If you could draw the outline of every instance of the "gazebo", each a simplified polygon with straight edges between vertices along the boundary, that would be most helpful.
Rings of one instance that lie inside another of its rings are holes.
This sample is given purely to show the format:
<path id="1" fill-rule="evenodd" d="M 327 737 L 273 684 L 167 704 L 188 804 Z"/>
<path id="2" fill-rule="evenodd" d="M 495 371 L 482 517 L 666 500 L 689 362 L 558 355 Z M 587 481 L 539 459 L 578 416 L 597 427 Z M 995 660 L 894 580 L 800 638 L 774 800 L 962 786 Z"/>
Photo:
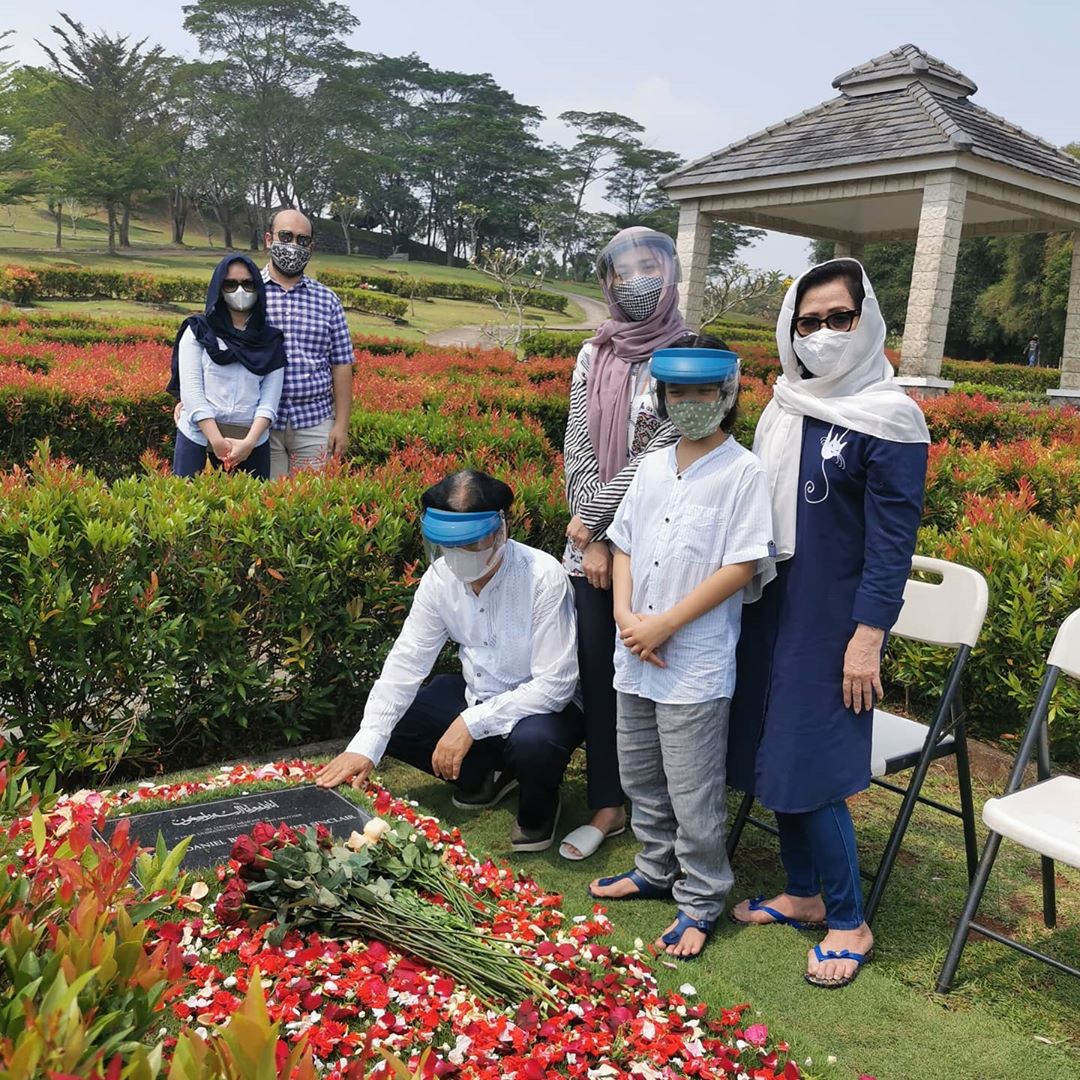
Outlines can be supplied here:
<path id="1" fill-rule="evenodd" d="M 679 209 L 678 249 L 683 268 L 682 309 L 691 326 L 700 323 L 712 225 L 717 219 L 835 242 L 837 254 L 858 257 L 865 242 L 915 241 L 916 249 L 899 372 L 911 393 L 942 394 L 951 384 L 939 377 L 959 243 L 963 237 L 1058 231 L 1071 232 L 1074 242 L 1060 388 L 1051 395 L 1080 400 L 1080 160 L 978 106 L 970 99 L 978 87 L 967 76 L 909 43 L 843 73 L 832 82 L 838 96 L 682 167 L 660 181 Z"/>

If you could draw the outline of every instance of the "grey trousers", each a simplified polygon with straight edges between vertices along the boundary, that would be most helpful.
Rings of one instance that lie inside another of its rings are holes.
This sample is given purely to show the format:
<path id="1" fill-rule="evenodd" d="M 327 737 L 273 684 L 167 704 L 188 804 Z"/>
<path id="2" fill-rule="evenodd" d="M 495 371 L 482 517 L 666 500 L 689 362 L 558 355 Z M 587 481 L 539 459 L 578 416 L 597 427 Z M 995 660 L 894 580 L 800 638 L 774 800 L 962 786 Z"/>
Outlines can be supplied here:
<path id="1" fill-rule="evenodd" d="M 622 787 L 632 803 L 632 829 L 642 848 L 635 861 L 639 873 L 658 886 L 673 885 L 673 895 L 680 909 L 693 918 L 714 920 L 721 915 L 734 880 L 725 848 L 725 764 L 730 698 L 694 704 L 663 704 L 619 691 L 617 703 L 618 755 Z"/>

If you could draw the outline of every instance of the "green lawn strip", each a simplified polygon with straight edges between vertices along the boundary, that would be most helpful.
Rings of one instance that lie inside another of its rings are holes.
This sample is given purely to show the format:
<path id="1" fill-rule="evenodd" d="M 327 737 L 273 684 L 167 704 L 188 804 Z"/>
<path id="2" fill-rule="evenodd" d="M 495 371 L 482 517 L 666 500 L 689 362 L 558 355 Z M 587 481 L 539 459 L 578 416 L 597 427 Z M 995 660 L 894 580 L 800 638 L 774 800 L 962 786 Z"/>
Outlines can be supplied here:
<path id="1" fill-rule="evenodd" d="M 389 318 L 348 310 L 346 315 L 350 330 L 356 334 L 421 342 L 429 333 L 461 326 L 498 324 L 497 314 L 491 306 L 480 303 L 448 299 L 415 300 L 403 324 Z M 92 317 L 126 322 L 159 321 L 169 318 L 179 319 L 200 309 L 198 305 L 176 305 L 164 306 L 120 300 L 65 301 L 40 301 L 34 305 L 34 311 Z M 529 308 L 525 314 L 531 328 L 541 327 L 546 319 L 558 321 L 583 315 L 577 305 L 570 303 L 565 315 Z"/>

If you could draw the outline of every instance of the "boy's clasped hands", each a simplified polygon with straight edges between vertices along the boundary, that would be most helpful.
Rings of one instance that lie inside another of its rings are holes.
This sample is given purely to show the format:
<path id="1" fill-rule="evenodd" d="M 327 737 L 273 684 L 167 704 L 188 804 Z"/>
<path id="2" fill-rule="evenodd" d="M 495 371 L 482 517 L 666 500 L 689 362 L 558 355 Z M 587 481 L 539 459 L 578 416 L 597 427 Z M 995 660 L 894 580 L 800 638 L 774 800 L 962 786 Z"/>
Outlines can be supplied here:
<path id="1" fill-rule="evenodd" d="M 633 612 L 620 613 L 616 611 L 616 620 L 624 646 L 641 660 L 661 668 L 667 667 L 665 663 L 657 654 L 657 650 L 672 636 L 676 628 L 667 617 L 667 613 L 645 615 Z"/>

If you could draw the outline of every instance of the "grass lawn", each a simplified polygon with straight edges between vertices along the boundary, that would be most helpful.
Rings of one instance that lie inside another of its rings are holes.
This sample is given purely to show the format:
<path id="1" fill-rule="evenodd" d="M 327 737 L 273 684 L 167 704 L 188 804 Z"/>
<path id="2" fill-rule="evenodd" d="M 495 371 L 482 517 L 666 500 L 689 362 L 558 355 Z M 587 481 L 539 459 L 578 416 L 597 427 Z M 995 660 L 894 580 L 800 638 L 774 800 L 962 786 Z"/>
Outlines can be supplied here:
<path id="1" fill-rule="evenodd" d="M 757 1018 L 793 1044 L 800 1062 L 812 1058 L 807 1074 L 827 1080 L 853 1080 L 863 1072 L 884 1080 L 1013 1080 L 1080 1076 L 1080 982 L 988 941 L 975 939 L 965 951 L 954 993 L 942 999 L 932 989 L 967 889 L 960 822 L 922 806 L 917 811 L 876 921 L 875 959 L 851 987 L 839 992 L 812 989 L 802 980 L 806 954 L 816 939 L 782 927 L 743 929 L 722 921 L 701 961 L 658 967 L 663 985 L 672 990 L 689 980 L 703 999 L 715 1006 L 751 1002 Z M 1040 926 L 1038 860 L 1005 844 L 984 903 L 984 918 L 1074 962 L 1080 951 L 1080 874 L 1063 869 L 1059 878 L 1059 930 L 1050 934 Z M 460 825 L 472 850 L 507 858 L 513 798 L 495 810 L 469 816 L 451 807 L 448 787 L 419 772 L 388 760 L 380 778 L 397 794 L 407 793 L 445 821 Z M 594 859 L 577 864 L 560 859 L 555 848 L 536 856 L 515 856 L 514 863 L 550 890 L 563 892 L 568 915 L 586 914 L 592 907 L 585 888 L 593 877 L 630 868 L 636 844 L 629 833 L 605 845 Z M 733 898 L 778 891 L 782 883 L 774 839 L 749 827 L 733 863 L 737 881 Z M 870 865 L 883 846 L 898 803 L 892 794 L 876 788 L 852 801 L 864 857 Z M 671 903 L 639 902 L 608 907 L 616 927 L 615 944 L 629 950 L 637 937 L 648 943 L 670 923 Z M 565 792 L 560 834 L 586 819 L 581 761 L 576 758 Z M 950 772 L 935 764 L 927 791 L 948 801 L 955 794 Z M 978 802 L 1002 788 L 998 781 L 976 790 Z"/>
<path id="2" fill-rule="evenodd" d="M 483 325 L 497 322 L 496 314 L 490 306 L 481 303 L 442 299 L 414 300 L 403 324 L 387 317 L 347 310 L 346 315 L 351 332 L 358 334 L 422 341 L 431 332 L 464 326 Z M 36 311 L 86 316 L 127 323 L 151 321 L 174 320 L 201 309 L 198 305 L 158 305 L 126 301 L 102 300 L 98 301 L 43 301 L 33 305 Z M 542 327 L 547 320 L 559 324 L 574 318 L 584 318 L 584 313 L 571 301 L 565 315 L 531 308 L 526 311 L 529 327 Z"/>

